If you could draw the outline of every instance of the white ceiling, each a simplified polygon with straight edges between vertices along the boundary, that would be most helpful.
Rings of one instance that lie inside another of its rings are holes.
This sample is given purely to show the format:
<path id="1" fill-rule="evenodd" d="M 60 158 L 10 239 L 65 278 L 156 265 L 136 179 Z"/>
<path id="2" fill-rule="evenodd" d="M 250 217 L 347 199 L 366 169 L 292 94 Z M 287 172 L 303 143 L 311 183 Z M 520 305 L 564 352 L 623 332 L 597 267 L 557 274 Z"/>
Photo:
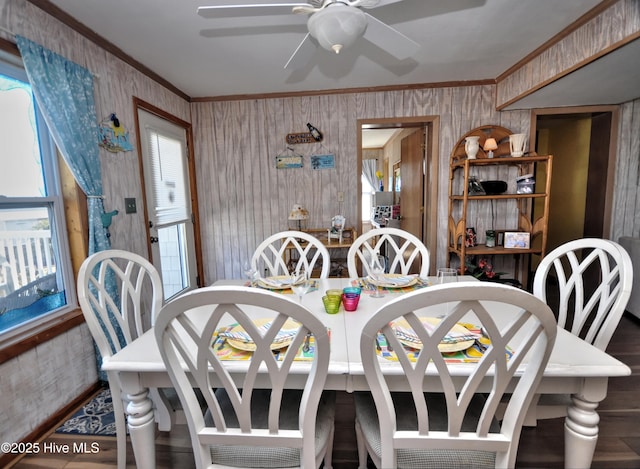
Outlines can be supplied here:
<path id="1" fill-rule="evenodd" d="M 366 11 L 422 45 L 412 58 L 400 61 L 363 38 L 338 55 L 318 48 L 306 68 L 288 72 L 283 67 L 306 33 L 306 15 L 291 14 L 250 17 L 205 19 L 197 14 L 197 6 L 228 4 L 269 3 L 263 0 L 50 0 L 58 7 L 192 98 L 337 89 L 442 82 L 493 79 L 600 3 L 600 0 L 380 0 L 380 6 Z"/>
<path id="2" fill-rule="evenodd" d="M 387 143 L 396 133 L 401 131 L 403 129 L 397 128 L 391 128 L 387 129 L 362 129 L 362 148 L 367 149 L 372 149 L 383 148 Z"/>

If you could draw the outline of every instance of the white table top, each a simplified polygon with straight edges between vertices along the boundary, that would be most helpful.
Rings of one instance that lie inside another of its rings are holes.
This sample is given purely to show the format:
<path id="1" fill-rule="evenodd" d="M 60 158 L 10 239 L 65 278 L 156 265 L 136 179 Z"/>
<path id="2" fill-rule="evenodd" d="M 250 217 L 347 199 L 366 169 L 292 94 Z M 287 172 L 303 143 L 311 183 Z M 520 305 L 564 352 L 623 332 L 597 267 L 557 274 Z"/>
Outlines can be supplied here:
<path id="1" fill-rule="evenodd" d="M 362 294 L 357 310 L 353 312 L 346 312 L 341 308 L 337 314 L 331 315 L 325 313 L 321 298 L 329 288 L 341 288 L 351 285 L 351 280 L 343 278 L 320 279 L 318 289 L 305 295 L 303 302 L 331 331 L 331 359 L 329 369 L 329 388 L 347 390 L 367 389 L 360 358 L 359 343 L 360 331 L 366 322 L 377 309 L 402 293 L 386 293 L 383 298 L 373 298 L 367 293 Z M 563 378 L 563 392 L 571 392 L 570 389 L 579 389 L 580 379 L 588 377 L 602 377 L 625 376 L 630 374 L 630 369 L 625 364 L 576 337 L 563 329 L 559 328 L 555 346 L 543 376 L 540 392 L 557 392 L 553 378 Z M 151 374 L 166 375 L 164 366 L 152 330 L 148 332 L 103 363 L 103 369 L 107 371 L 134 372 Z M 392 362 L 384 363 L 385 373 L 393 374 L 400 371 L 399 364 Z M 292 368 L 292 373 L 307 371 L 308 363 L 301 362 Z M 456 364 L 461 375 L 465 375 L 474 364 Z M 496 309 L 495 314 L 499 321 L 507 321 L 508 312 Z M 227 362 L 230 368 L 237 368 L 240 373 L 246 362 Z M 216 285 L 238 285 L 244 282 L 236 280 L 218 281 Z M 567 388 L 567 378 L 575 378 L 575 386 Z M 148 382 L 148 386 L 160 386 L 158 382 Z M 460 279 L 475 280 L 472 276 Z M 513 344 L 513 348 L 517 351 L 517 344 Z M 346 381 L 346 376 L 350 376 L 350 382 Z M 256 311 L 256 317 L 260 317 L 260 313 Z"/>

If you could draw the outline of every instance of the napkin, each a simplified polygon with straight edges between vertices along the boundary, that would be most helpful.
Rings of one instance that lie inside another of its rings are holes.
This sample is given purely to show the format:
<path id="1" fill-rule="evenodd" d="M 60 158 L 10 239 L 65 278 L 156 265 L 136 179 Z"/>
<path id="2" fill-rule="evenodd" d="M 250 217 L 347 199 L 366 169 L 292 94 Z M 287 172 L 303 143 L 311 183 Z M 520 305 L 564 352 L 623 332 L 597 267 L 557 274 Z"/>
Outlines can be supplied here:
<path id="1" fill-rule="evenodd" d="M 285 286 L 290 286 L 292 282 L 290 278 L 282 276 L 284 277 L 269 277 L 261 278 L 260 281 L 268 286 L 277 288 Z"/>
<path id="2" fill-rule="evenodd" d="M 463 327 L 461 325 L 461 330 L 451 330 L 445 335 L 441 341 L 444 344 L 451 344 L 471 340 L 479 339 L 481 335 L 467 330 L 466 328 L 462 331 Z M 394 325 L 394 329 L 395 333 L 398 338 L 407 342 L 419 344 L 422 343 L 413 329 L 404 327 L 401 325 Z M 421 321 L 427 330 L 431 333 L 435 330 L 436 325 L 426 321 Z"/>
<path id="3" fill-rule="evenodd" d="M 248 333 L 242 328 L 229 330 L 225 330 L 219 333 L 217 337 L 221 337 L 245 343 L 254 343 L 254 341 Z M 297 335 L 299 328 L 293 329 L 281 329 L 276 335 L 272 343 L 276 344 L 290 341 Z M 271 322 L 268 322 L 258 327 L 258 329 L 262 335 L 271 327 Z"/>
<path id="4" fill-rule="evenodd" d="M 403 275 L 385 274 L 380 276 L 379 280 L 375 280 L 368 276 L 369 281 L 375 284 L 376 282 L 382 285 L 391 286 L 398 286 L 398 287 L 407 285 L 417 277 L 416 275 Z"/>

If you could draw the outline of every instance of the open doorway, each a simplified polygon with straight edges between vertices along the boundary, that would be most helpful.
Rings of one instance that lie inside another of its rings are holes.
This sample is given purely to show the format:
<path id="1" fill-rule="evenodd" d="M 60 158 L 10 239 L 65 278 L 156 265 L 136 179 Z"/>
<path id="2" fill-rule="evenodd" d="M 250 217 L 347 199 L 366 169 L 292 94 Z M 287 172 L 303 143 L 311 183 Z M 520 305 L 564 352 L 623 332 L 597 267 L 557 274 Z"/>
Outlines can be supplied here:
<path id="1" fill-rule="evenodd" d="M 617 129 L 617 106 L 597 106 L 589 107 L 538 110 L 533 113 L 532 125 L 535 125 L 535 148 L 538 154 L 554 154 L 549 217 L 547 252 L 570 240 L 586 237 L 607 238 L 610 232 L 610 225 L 612 205 L 616 139 L 612 129 Z"/>
<path id="2" fill-rule="evenodd" d="M 404 229 L 419 237 L 432 253 L 436 253 L 437 213 L 438 143 L 435 137 L 438 133 L 439 120 L 437 116 L 372 119 L 363 119 L 358 121 L 358 174 L 363 174 L 363 159 L 375 158 L 378 177 L 369 183 L 374 192 L 371 202 L 367 200 L 368 194 L 363 197 L 363 188 L 367 186 L 359 177 L 358 205 L 362 218 L 359 222 L 358 232 L 360 233 L 369 228 L 370 220 L 374 217 L 368 204 L 376 204 L 375 199 L 386 200 L 394 209 L 389 209 L 389 225 Z M 370 130 L 391 130 L 391 142 L 378 148 L 363 148 L 363 135 Z M 434 272 L 436 256 L 432 254 L 430 270 Z"/>

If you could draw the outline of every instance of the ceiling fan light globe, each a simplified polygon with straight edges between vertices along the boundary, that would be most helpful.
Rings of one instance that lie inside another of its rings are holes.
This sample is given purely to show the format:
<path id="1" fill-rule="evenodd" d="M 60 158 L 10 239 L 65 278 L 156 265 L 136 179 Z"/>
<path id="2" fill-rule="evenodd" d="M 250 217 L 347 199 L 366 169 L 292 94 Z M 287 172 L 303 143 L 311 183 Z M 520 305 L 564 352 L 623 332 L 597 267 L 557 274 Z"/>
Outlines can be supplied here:
<path id="1" fill-rule="evenodd" d="M 367 25 L 367 19 L 365 14 L 357 8 L 340 6 L 330 6 L 312 15 L 309 19 L 307 24 L 310 33 L 324 49 L 338 53 L 343 48 L 348 47 L 354 43 L 357 39 L 363 35 Z"/>

